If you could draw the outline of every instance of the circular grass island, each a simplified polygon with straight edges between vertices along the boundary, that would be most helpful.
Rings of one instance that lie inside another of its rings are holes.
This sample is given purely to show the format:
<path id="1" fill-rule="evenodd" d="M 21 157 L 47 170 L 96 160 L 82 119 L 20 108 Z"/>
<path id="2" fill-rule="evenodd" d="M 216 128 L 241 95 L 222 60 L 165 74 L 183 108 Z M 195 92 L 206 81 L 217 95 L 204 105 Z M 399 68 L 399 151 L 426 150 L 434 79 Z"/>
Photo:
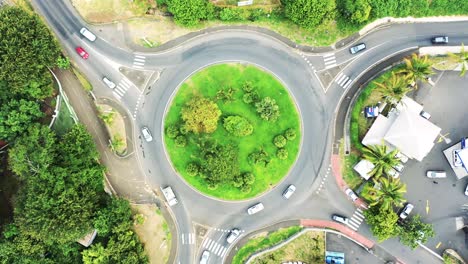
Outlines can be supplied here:
<path id="1" fill-rule="evenodd" d="M 301 139 L 300 118 L 296 107 L 288 92 L 279 81 L 268 73 L 251 65 L 233 63 L 211 66 L 196 73 L 183 83 L 174 96 L 166 114 L 164 124 L 164 142 L 173 167 L 192 187 L 209 196 L 227 200 L 240 200 L 254 197 L 274 187 L 286 175 L 297 158 Z"/>

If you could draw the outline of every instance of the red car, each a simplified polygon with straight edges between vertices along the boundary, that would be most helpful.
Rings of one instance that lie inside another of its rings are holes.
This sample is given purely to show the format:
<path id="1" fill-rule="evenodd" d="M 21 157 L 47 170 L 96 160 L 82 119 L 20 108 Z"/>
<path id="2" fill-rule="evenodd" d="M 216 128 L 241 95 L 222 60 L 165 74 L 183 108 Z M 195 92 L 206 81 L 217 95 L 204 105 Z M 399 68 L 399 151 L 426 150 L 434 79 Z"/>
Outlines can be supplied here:
<path id="1" fill-rule="evenodd" d="M 89 55 L 82 47 L 77 47 L 76 50 L 79 55 L 84 59 L 86 59 L 90 56 Z"/>

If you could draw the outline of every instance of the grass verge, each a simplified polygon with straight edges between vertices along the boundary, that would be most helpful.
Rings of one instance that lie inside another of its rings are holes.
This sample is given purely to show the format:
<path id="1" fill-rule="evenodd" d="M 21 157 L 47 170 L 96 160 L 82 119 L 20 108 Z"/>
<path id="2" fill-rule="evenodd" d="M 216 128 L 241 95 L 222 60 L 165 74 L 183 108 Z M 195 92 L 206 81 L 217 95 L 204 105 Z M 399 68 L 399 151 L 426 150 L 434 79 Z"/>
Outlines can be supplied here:
<path id="1" fill-rule="evenodd" d="M 75 123 L 74 119 L 73 119 L 69 110 L 67 106 L 62 97 L 60 97 L 61 103 L 60 101 L 60 106 L 59 110 L 60 112 L 58 118 L 56 119 L 54 124 L 52 128 L 56 131 L 57 134 L 62 135 L 66 133 L 72 128 Z"/>
<path id="2" fill-rule="evenodd" d="M 308 231 L 293 240 L 287 244 L 274 251 L 265 254 L 254 259 L 251 263 L 254 264 L 265 264 L 290 263 L 287 261 L 299 261 L 303 263 L 322 263 L 325 256 L 325 233 L 320 231 Z"/>
<path id="3" fill-rule="evenodd" d="M 93 88 L 90 82 L 83 76 L 79 70 L 72 66 L 72 69 L 74 73 L 78 79 L 82 86 L 86 91 L 92 91 L 93 89 Z"/>
<path id="4" fill-rule="evenodd" d="M 237 254 L 233 257 L 232 264 L 240 264 L 245 263 L 248 257 L 257 252 L 262 250 L 273 246 L 289 238 L 303 229 L 299 226 L 293 226 L 286 228 L 280 229 L 263 237 L 260 237 L 249 240 L 247 243 L 238 250 Z"/>
<path id="5" fill-rule="evenodd" d="M 228 183 L 222 184 L 216 189 L 209 189 L 206 181 L 198 176 L 194 177 L 188 175 L 186 168 L 189 163 L 196 161 L 199 165 L 203 162 L 199 156 L 200 149 L 197 143 L 201 136 L 191 133 L 187 133 L 188 145 L 184 148 L 176 147 L 174 139 L 164 138 L 166 147 L 173 165 L 178 173 L 191 185 L 203 193 L 223 199 L 235 200 L 253 197 L 275 186 L 288 172 L 298 155 L 301 136 L 299 115 L 295 106 L 287 91 L 278 80 L 267 73 L 253 66 L 247 66 L 239 64 L 223 64 L 210 67 L 199 72 L 194 75 L 182 85 L 173 100 L 165 119 L 165 127 L 181 122 L 180 113 L 186 102 L 195 95 L 201 95 L 207 98 L 211 98 L 216 101 L 222 113 L 220 120 L 229 115 L 240 115 L 247 119 L 254 126 L 254 131 L 251 135 L 244 137 L 235 137 L 228 133 L 219 122 L 216 132 L 209 134 L 203 134 L 204 138 L 210 139 L 224 145 L 230 143 L 238 147 L 239 153 L 239 165 L 241 172 L 252 172 L 255 176 L 255 181 L 251 186 L 251 192 L 245 193 Z M 261 119 L 252 105 L 244 103 L 242 99 L 244 94 L 241 87 L 247 80 L 252 82 L 260 98 L 268 96 L 276 100 L 280 110 L 280 118 L 275 122 L 268 122 Z M 273 144 L 273 138 L 277 135 L 282 134 L 289 128 L 293 128 L 297 134 L 296 138 L 288 142 L 285 148 L 288 152 L 288 156 L 284 161 L 276 158 L 277 147 Z M 249 154 L 257 151 L 261 148 L 267 152 L 272 161 L 265 167 L 251 164 L 248 159 Z M 224 102 L 214 99 L 218 90 L 229 87 L 236 89 L 232 102 Z"/>

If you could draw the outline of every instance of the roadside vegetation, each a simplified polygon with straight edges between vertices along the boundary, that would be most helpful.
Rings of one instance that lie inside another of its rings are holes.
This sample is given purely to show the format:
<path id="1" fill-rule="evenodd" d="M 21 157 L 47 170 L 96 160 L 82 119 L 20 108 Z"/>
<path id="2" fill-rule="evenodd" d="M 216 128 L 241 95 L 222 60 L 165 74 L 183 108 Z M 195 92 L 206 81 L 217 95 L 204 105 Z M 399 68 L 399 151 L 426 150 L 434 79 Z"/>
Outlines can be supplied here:
<path id="1" fill-rule="evenodd" d="M 468 7 L 463 0 L 435 0 L 431 1 L 423 0 L 398 0 L 392 1 L 370 0 L 289 0 L 256 2 L 251 6 L 237 7 L 237 1 L 181 0 L 137 0 L 130 2 L 121 0 L 107 1 L 74 0 L 73 3 L 86 19 L 92 22 L 112 22 L 116 20 L 127 19 L 137 16 L 158 17 L 159 22 L 165 20 L 168 13 L 174 15 L 174 21 L 183 28 L 188 28 L 192 31 L 208 27 L 220 25 L 241 25 L 246 24 L 268 28 L 300 44 L 315 46 L 328 46 L 343 38 L 352 34 L 374 20 L 385 17 L 417 17 L 468 14 Z M 139 43 L 146 46 L 152 46 L 165 41 L 156 37 L 147 42 L 140 39 Z M 177 29 L 173 29 L 182 33 L 187 31 Z"/>
<path id="2" fill-rule="evenodd" d="M 264 235 L 251 239 L 238 250 L 236 255 L 233 257 L 232 264 L 240 264 L 244 263 L 251 255 L 262 250 L 269 248 L 280 243 L 285 240 L 286 240 L 302 230 L 303 228 L 299 226 L 291 226 L 293 227 L 283 228 L 269 234 Z"/>
<path id="3" fill-rule="evenodd" d="M 395 107 L 405 95 L 418 87 L 418 83 L 427 81 L 428 77 L 433 74 L 432 63 L 427 56 L 419 56 L 415 54 L 405 59 L 402 64 L 384 73 L 368 84 L 361 92 L 354 105 L 351 113 L 350 134 L 352 147 L 350 155 L 345 158 L 345 181 L 350 181 L 350 186 L 358 188 L 357 184 L 359 176 L 352 168 L 359 160 L 364 159 L 372 163 L 374 167 L 370 173 L 371 179 L 366 182 L 361 178 L 360 184 L 364 184 L 361 189 L 360 196 L 368 203 L 369 208 L 364 214 L 374 236 L 381 242 L 393 237 L 399 236 L 401 243 L 413 249 L 435 235 L 432 225 L 423 223 L 418 215 L 408 217 L 405 221 L 399 222 L 399 218 L 396 213 L 403 205 L 405 201 L 406 185 L 401 182 L 399 178 L 392 177 L 390 172 L 400 161 L 397 156 L 398 150 L 389 150 L 385 144 L 368 146 L 363 146 L 361 142 L 374 120 L 364 116 L 364 107 L 375 105 L 379 102 L 384 102 L 389 106 L 383 110 L 384 115 L 388 112 L 387 108 Z"/>
<path id="4" fill-rule="evenodd" d="M 11 208 L 2 212 L 0 222 L 0 263 L 147 263 L 147 258 L 142 246 L 133 230 L 133 220 L 128 201 L 113 198 L 104 192 L 103 179 L 105 168 L 98 162 L 99 156 L 91 136 L 82 125 L 64 124 L 58 133 L 49 128 L 43 117 L 51 114 L 50 107 L 54 105 L 52 97 L 56 93 L 48 67 L 63 66 L 69 65 L 67 60 L 60 57 L 60 48 L 46 27 L 37 16 L 16 7 L 1 7 L 0 12 L 0 53 L 2 60 L 0 67 L 0 145 L 9 144 L 6 152 L 2 152 L 2 168 L 0 176 L 2 200 L 1 208 Z M 99 232 L 90 248 L 81 247 L 76 241 L 94 230 Z"/>
<path id="5" fill-rule="evenodd" d="M 172 102 L 165 119 L 165 143 L 173 165 L 179 174 L 194 187 L 206 194 L 224 199 L 243 199 L 252 197 L 273 187 L 285 176 L 296 159 L 301 138 L 299 116 L 294 103 L 281 83 L 270 75 L 256 67 L 237 64 L 224 64 L 210 67 L 195 74 L 180 87 Z"/>
<path id="6" fill-rule="evenodd" d="M 293 240 L 287 244 L 273 251 L 260 256 L 252 260 L 251 264 L 266 264 L 287 263 L 291 261 L 299 263 L 299 261 L 303 263 L 322 263 L 325 256 L 325 232 L 319 231 L 308 231 Z"/>

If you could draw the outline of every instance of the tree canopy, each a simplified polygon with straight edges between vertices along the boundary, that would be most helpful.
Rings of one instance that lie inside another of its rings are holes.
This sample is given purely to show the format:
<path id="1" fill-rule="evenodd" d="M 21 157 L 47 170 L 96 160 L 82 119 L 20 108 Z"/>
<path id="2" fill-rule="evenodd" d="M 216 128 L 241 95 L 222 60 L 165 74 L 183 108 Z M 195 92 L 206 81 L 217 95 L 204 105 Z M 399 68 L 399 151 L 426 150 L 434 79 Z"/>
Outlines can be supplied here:
<path id="1" fill-rule="evenodd" d="M 400 229 L 399 234 L 400 232 L 400 242 L 405 245 L 410 247 L 410 248 L 414 249 L 419 246 L 419 242 L 423 244 L 427 242 L 427 240 L 435 235 L 433 227 L 431 224 L 423 223 L 420 219 L 420 215 L 416 215 L 406 220 L 404 225 Z"/>
<path id="2" fill-rule="evenodd" d="M 285 15 L 291 20 L 297 24 L 303 27 L 307 28 L 311 28 L 318 25 L 324 21 L 330 19 L 334 18 L 336 5 L 334 0 L 283 0 L 285 7 Z"/>
<path id="3" fill-rule="evenodd" d="M 186 103 L 181 112 L 182 119 L 185 123 L 185 128 L 189 131 L 196 133 L 210 133 L 214 132 L 217 128 L 217 124 L 219 119 L 221 115 L 221 111 L 216 103 L 207 98 L 201 97 L 195 97 Z"/>
<path id="4" fill-rule="evenodd" d="M 373 235 L 377 237 L 378 241 L 381 242 L 394 236 L 398 235 L 398 229 L 397 225 L 398 217 L 396 213 L 391 209 L 387 209 L 383 207 L 379 206 L 374 206 L 363 212 L 366 219 L 366 222 L 370 225 Z"/>
<path id="5" fill-rule="evenodd" d="M 168 9 L 174 16 L 174 20 L 178 23 L 185 26 L 193 26 L 197 24 L 201 20 L 207 19 L 212 15 L 213 11 L 213 7 L 208 1 L 204 0 L 167 0 L 166 2 Z"/>

